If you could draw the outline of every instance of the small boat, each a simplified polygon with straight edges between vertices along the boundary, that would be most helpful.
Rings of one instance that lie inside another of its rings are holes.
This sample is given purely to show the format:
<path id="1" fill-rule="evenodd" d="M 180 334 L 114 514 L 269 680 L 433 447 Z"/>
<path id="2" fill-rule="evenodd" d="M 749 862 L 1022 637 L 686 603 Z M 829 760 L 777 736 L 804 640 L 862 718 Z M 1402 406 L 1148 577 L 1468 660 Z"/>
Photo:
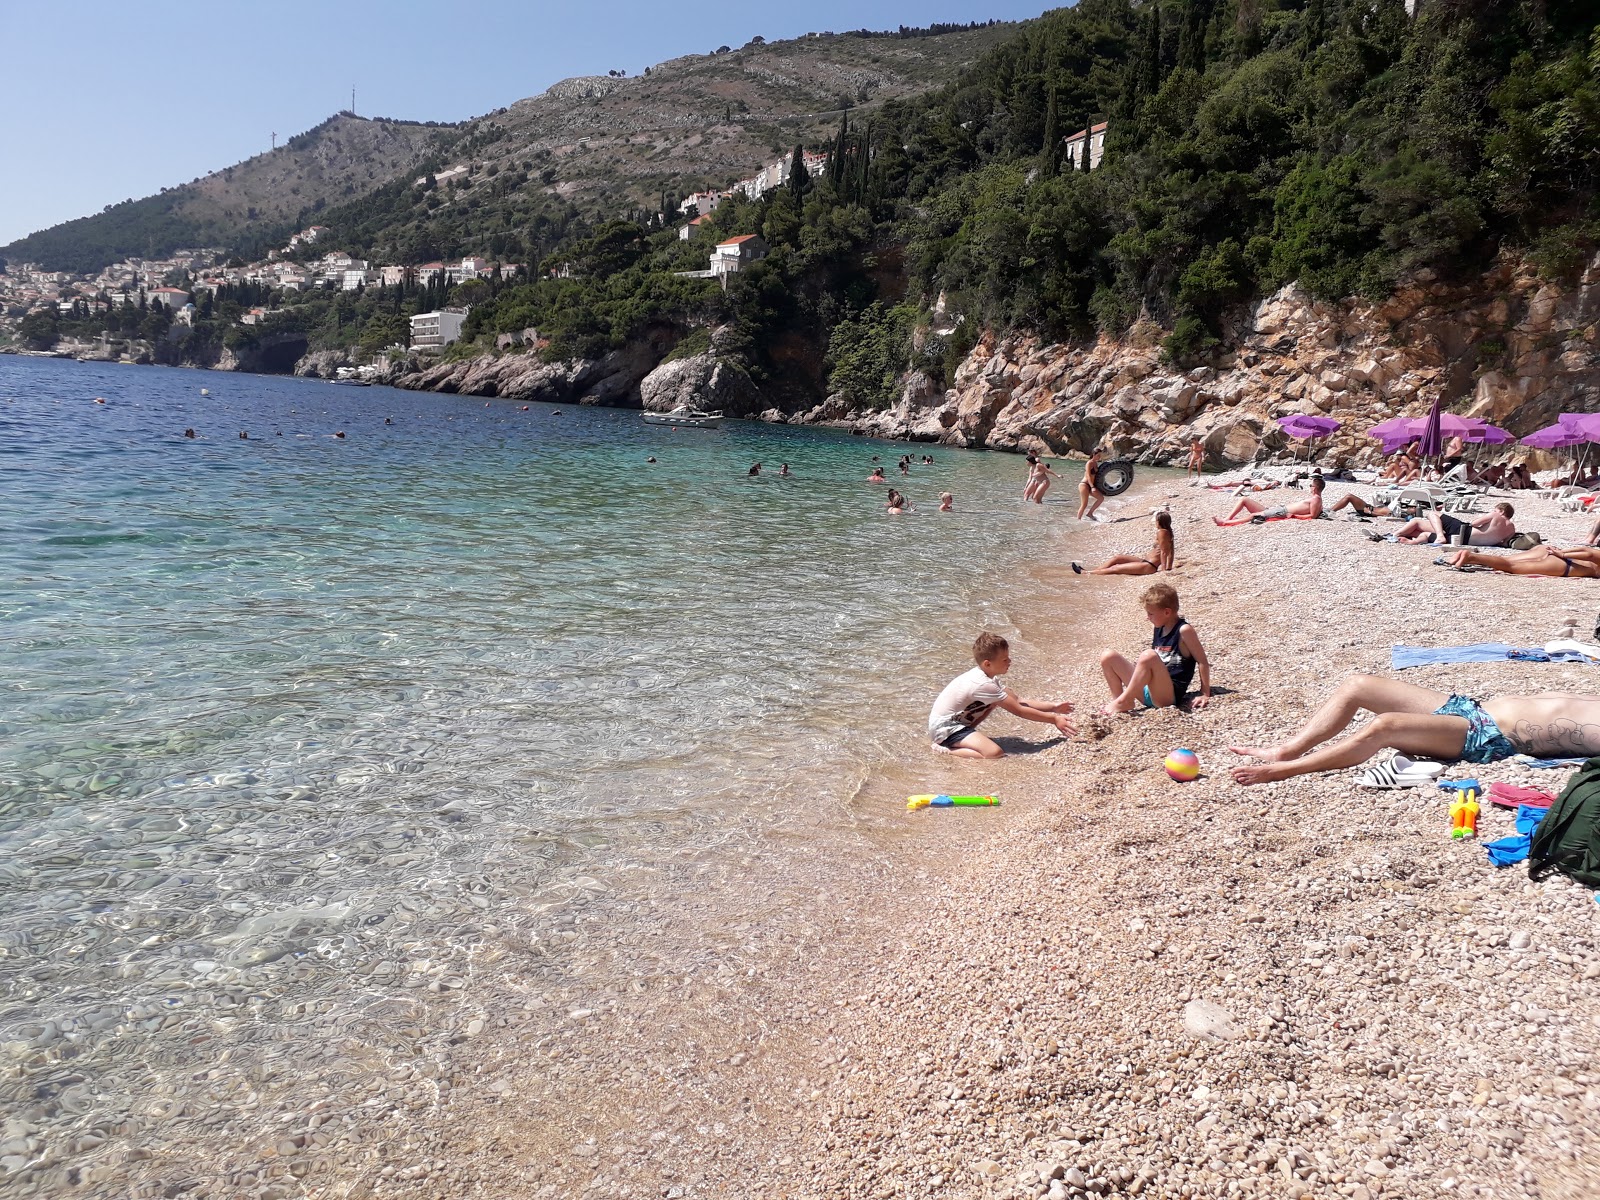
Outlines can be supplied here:
<path id="1" fill-rule="evenodd" d="M 691 428 L 719 428 L 724 418 L 722 411 L 708 412 L 685 405 L 679 405 L 670 411 L 663 413 L 646 411 L 642 414 L 644 422 L 649 424 Z"/>

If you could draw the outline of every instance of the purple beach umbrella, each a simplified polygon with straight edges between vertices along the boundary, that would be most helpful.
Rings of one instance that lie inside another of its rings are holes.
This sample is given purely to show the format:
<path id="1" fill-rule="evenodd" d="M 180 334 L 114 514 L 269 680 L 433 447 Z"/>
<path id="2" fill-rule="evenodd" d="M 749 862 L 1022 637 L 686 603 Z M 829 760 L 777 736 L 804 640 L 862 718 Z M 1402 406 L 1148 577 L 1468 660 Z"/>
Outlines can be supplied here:
<path id="1" fill-rule="evenodd" d="M 1521 444 L 1540 449 L 1553 449 L 1564 448 L 1582 444 L 1588 440 L 1585 434 L 1560 424 L 1556 424 L 1539 430 L 1521 439 Z"/>
<path id="2" fill-rule="evenodd" d="M 1289 416 L 1277 418 L 1277 422 L 1288 436 L 1298 439 L 1312 439 L 1330 436 L 1340 428 L 1340 423 L 1335 419 L 1299 414 L 1294 414 Z"/>
<path id="3" fill-rule="evenodd" d="M 1584 435 L 1584 440 L 1592 442 L 1600 442 L 1600 414 L 1561 413 L 1558 418 L 1558 426 Z"/>
<path id="4" fill-rule="evenodd" d="M 1515 440 L 1514 436 L 1507 430 L 1486 422 L 1474 421 L 1471 431 L 1462 436 L 1466 442 L 1474 444 L 1493 445 L 1501 445 Z"/>
<path id="5" fill-rule="evenodd" d="M 1403 436 L 1409 438 L 1412 419 L 1401 417 L 1394 417 L 1370 428 L 1366 431 L 1366 436 L 1383 440 L 1387 442 Z"/>
<path id="6" fill-rule="evenodd" d="M 1431 405 L 1420 434 L 1419 454 L 1424 458 L 1441 456 L 1443 450 L 1443 438 L 1441 404 L 1436 397 Z"/>

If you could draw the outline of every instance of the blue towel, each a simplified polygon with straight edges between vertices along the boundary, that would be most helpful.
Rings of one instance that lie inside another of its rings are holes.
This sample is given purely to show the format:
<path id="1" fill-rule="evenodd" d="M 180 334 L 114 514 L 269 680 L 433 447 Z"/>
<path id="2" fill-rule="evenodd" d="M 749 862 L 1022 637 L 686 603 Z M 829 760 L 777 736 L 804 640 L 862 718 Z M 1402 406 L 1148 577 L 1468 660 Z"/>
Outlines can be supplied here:
<path id="1" fill-rule="evenodd" d="M 1504 661 L 1508 660 L 1538 662 L 1563 661 L 1595 661 L 1573 651 L 1559 651 L 1552 654 L 1538 648 L 1520 648 L 1498 643 L 1481 643 L 1454 647 L 1415 647 L 1396 645 L 1392 646 L 1392 669 L 1398 670 L 1425 665 Z"/>
<path id="2" fill-rule="evenodd" d="M 1582 765 L 1589 760 L 1583 758 L 1541 758 L 1524 755 L 1518 755 L 1509 760 L 1524 766 L 1536 769 L 1551 769 Z"/>
<path id="3" fill-rule="evenodd" d="M 1492 864 L 1503 868 L 1526 860 L 1530 854 L 1532 834 L 1547 812 L 1547 808 L 1523 805 L 1518 807 L 1515 823 L 1518 834 L 1485 844 L 1484 848 Z"/>

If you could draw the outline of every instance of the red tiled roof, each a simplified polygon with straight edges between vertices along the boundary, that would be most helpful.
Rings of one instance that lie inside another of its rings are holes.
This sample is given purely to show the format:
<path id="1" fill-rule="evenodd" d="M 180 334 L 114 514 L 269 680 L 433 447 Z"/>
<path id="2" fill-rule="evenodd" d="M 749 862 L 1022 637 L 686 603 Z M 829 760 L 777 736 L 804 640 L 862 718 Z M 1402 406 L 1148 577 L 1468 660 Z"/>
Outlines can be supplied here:
<path id="1" fill-rule="evenodd" d="M 741 235 L 726 240 L 718 244 L 720 246 L 735 245 L 743 243 L 753 239 L 758 235 Z"/>

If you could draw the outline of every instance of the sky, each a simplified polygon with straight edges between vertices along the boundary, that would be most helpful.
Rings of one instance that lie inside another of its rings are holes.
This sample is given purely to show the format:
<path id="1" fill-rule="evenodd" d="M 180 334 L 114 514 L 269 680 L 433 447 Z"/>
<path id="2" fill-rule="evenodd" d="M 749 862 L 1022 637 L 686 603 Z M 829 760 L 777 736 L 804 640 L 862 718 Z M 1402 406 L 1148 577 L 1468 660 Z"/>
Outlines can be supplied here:
<path id="1" fill-rule="evenodd" d="M 772 41 L 815 31 L 1034 17 L 1051 4 L 1030 0 L 747 0 L 730 6 L 636 0 L 429 0 L 277 0 L 273 4 L 201 3 L 183 0 L 151 5 L 102 0 L 56 5 L 0 0 L 0 41 L 6 46 L 3 76 L 12 103 L 0 129 L 0 244 L 129 198 L 140 198 L 241 161 L 325 120 L 354 101 L 359 115 L 454 122 L 473 117 L 539 93 L 558 79 L 624 69 L 630 76 L 668 58 L 742 44 L 758 34 Z"/>

